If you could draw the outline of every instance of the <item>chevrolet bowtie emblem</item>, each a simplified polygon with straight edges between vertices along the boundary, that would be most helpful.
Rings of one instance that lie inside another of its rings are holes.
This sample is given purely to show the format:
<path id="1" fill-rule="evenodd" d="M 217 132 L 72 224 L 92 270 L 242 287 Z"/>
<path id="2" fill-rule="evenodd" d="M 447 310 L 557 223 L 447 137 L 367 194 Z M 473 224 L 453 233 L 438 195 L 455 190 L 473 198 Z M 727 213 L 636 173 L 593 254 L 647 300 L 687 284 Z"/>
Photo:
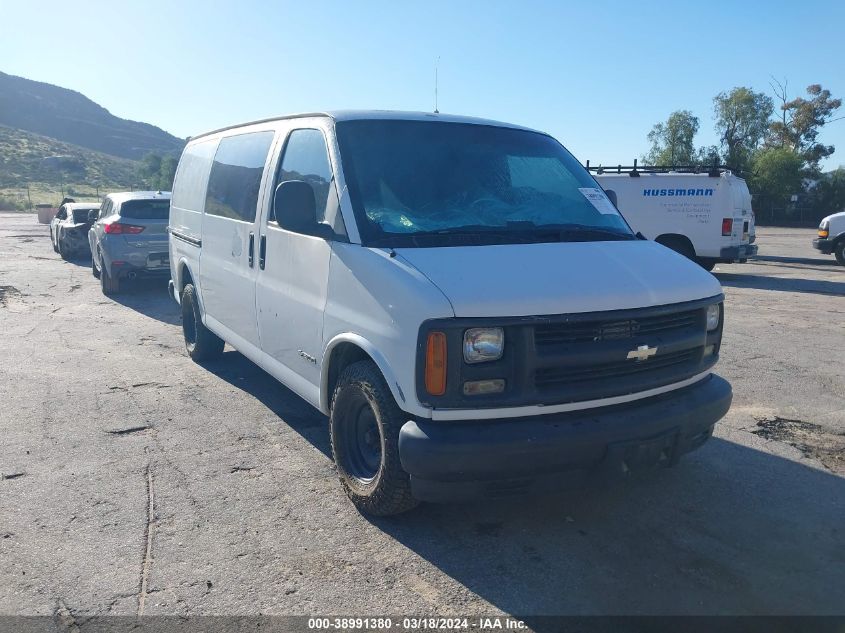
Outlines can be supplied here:
<path id="1" fill-rule="evenodd" d="M 627 359 L 633 359 L 637 361 L 643 361 L 656 354 L 657 352 L 657 347 L 650 347 L 647 345 L 640 345 L 634 350 L 629 351 L 627 355 Z"/>

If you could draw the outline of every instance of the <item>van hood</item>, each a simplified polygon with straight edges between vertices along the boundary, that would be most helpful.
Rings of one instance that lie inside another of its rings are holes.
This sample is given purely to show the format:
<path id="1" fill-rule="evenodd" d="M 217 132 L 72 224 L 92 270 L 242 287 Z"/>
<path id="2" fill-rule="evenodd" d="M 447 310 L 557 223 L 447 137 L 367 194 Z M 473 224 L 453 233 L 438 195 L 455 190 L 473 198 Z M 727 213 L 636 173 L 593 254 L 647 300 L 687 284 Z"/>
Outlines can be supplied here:
<path id="1" fill-rule="evenodd" d="M 688 259 L 654 242 L 637 240 L 633 241 L 580 242 L 396 249 L 397 254 L 418 270 L 440 289 L 451 303 L 456 317 L 525 316 L 576 313 L 646 307 L 690 301 L 719 295 L 723 290 L 716 278 Z"/>

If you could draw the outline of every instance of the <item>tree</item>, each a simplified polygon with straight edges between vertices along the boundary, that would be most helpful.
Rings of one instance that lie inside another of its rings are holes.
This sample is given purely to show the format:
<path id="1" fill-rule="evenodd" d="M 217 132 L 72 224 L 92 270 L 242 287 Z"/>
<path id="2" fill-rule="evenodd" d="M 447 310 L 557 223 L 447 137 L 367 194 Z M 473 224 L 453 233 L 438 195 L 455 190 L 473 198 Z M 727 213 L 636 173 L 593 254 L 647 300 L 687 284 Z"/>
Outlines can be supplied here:
<path id="1" fill-rule="evenodd" d="M 755 153 L 751 165 L 753 172 L 750 182 L 752 193 L 769 198 L 780 203 L 788 200 L 790 195 L 799 193 L 803 187 L 802 175 L 803 159 L 799 153 L 787 147 L 771 147 L 762 149 Z"/>
<path id="2" fill-rule="evenodd" d="M 812 206 L 818 213 L 819 217 L 823 217 L 830 214 L 845 210 L 845 167 L 840 167 L 832 171 L 824 174 L 820 178 L 810 190 Z"/>
<path id="3" fill-rule="evenodd" d="M 774 109 L 773 99 L 763 93 L 757 93 L 746 87 L 735 87 L 729 93 L 721 92 L 714 99 L 715 129 L 719 133 L 723 160 L 729 165 L 741 171 L 748 166 L 753 152 L 757 149 L 764 138 L 769 127 L 769 121 Z"/>
<path id="4" fill-rule="evenodd" d="M 651 144 L 651 149 L 645 157 L 646 163 L 652 165 L 691 165 L 695 163 L 696 155 L 694 147 L 694 138 L 699 128 L 699 120 L 689 110 L 680 110 L 672 113 L 666 122 L 656 124 L 648 135 L 648 139 Z"/>
<path id="5" fill-rule="evenodd" d="M 833 116 L 842 103 L 841 99 L 833 99 L 829 90 L 824 89 L 818 84 L 813 84 L 807 87 L 808 99 L 801 97 L 789 100 L 786 83 L 775 82 L 773 88 L 781 103 L 781 120 L 775 121 L 770 125 L 768 143 L 771 146 L 790 149 L 800 154 L 808 172 L 816 174 L 819 170 L 819 162 L 834 153 L 834 147 L 816 142 L 821 129 Z"/>
<path id="6" fill-rule="evenodd" d="M 171 190 L 178 161 L 176 157 L 169 155 L 162 156 L 154 153 L 149 153 L 142 159 L 138 168 L 138 175 L 144 182 L 146 186 L 156 190 Z"/>

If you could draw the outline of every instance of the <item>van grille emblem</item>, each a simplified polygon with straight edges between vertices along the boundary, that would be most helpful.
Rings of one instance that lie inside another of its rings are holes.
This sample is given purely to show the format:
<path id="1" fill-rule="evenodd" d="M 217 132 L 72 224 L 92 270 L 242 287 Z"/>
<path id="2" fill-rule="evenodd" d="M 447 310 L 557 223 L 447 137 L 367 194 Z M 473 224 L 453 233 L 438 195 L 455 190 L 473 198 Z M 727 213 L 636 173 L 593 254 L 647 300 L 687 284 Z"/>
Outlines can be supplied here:
<path id="1" fill-rule="evenodd" d="M 647 345 L 640 345 L 634 350 L 629 351 L 627 355 L 627 359 L 633 359 L 637 362 L 644 361 L 657 353 L 657 347 L 650 347 Z"/>

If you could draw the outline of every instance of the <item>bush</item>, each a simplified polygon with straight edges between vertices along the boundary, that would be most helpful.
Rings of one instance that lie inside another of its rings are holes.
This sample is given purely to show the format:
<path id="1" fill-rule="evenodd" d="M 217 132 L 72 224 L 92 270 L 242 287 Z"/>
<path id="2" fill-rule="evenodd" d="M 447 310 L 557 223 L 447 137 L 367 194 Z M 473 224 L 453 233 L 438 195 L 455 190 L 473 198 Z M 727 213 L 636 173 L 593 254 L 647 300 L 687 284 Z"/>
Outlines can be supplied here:
<path id="1" fill-rule="evenodd" d="M 27 208 L 27 204 L 23 200 L 8 196 L 0 196 L 0 211 L 25 211 Z"/>

